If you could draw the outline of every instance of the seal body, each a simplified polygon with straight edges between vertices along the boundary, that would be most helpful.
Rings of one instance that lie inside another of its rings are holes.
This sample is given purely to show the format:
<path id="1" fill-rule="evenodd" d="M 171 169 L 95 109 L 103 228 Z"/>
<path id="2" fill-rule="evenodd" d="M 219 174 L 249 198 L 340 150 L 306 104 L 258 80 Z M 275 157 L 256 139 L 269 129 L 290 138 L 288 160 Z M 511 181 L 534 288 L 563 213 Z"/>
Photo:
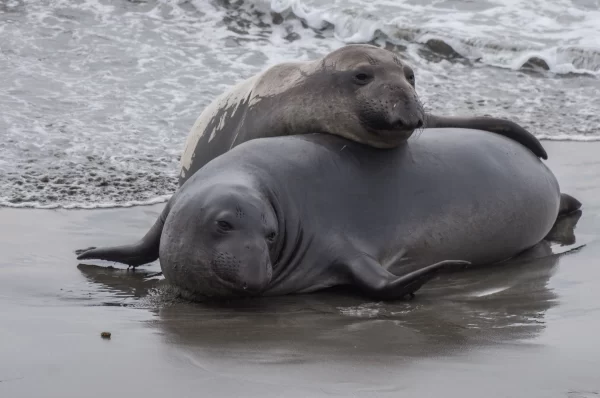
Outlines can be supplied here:
<path id="1" fill-rule="evenodd" d="M 345 46 L 313 61 L 279 63 L 239 83 L 216 98 L 197 118 L 188 136 L 182 156 L 179 181 L 180 185 L 209 161 L 246 141 L 257 138 L 318 133 L 337 135 L 376 148 L 392 148 L 404 144 L 416 129 L 423 127 L 460 127 L 486 130 L 507 136 L 523 144 L 543 159 L 547 156 L 539 141 L 531 134 L 513 122 L 494 118 L 475 118 L 443 117 L 425 114 L 415 90 L 415 75 L 411 67 L 389 51 L 372 45 L 356 44 Z"/>
<path id="2" fill-rule="evenodd" d="M 544 163 L 521 145 L 505 137 L 476 130 L 454 129 L 450 135 L 443 129 L 433 129 L 425 134 L 410 139 L 407 145 L 385 150 L 371 148 L 334 135 L 316 134 L 258 139 L 247 142 L 208 163 L 189 179 L 171 199 L 161 217 L 143 240 L 134 245 L 83 251 L 78 258 L 100 258 L 138 265 L 158 257 L 166 279 L 190 294 L 229 297 L 241 295 L 274 295 L 309 292 L 337 285 L 351 285 L 376 298 L 398 298 L 415 291 L 441 268 L 451 263 L 491 264 L 507 259 L 539 243 L 552 228 L 560 211 L 572 211 L 581 205 L 573 199 L 568 208 L 561 208 L 561 195 L 557 180 Z"/>

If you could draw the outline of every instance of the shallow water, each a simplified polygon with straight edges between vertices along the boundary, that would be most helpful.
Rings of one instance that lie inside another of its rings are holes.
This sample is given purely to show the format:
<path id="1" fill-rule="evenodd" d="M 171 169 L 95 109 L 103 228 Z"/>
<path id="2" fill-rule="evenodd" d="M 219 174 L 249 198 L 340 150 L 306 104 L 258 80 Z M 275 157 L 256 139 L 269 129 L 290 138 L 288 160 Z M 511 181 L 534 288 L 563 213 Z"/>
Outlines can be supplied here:
<path id="1" fill-rule="evenodd" d="M 2 0 L 0 8 L 0 205 L 18 207 L 102 207 L 164 202 L 176 188 L 179 160 L 188 131 L 203 108 L 225 89 L 272 64 L 288 60 L 317 58 L 347 42 L 375 42 L 397 52 L 416 69 L 418 93 L 428 109 L 439 114 L 487 114 L 514 119 L 541 138 L 565 140 L 600 140 L 600 78 L 600 8 L 598 0 L 513 1 L 373 1 L 285 0 L 233 2 L 221 0 L 176 1 L 172 0 Z M 550 71 L 523 71 L 519 68 L 534 56 L 545 61 Z M 433 38 L 454 48 L 430 44 Z"/>
<path id="2" fill-rule="evenodd" d="M 0 208 L 0 271 L 0 397 L 34 397 L 179 396 L 316 397 L 345 396 L 370 397 L 424 396 L 497 397 L 596 397 L 600 392 L 600 346 L 596 342 L 600 323 L 600 295 L 596 287 L 600 272 L 596 260 L 600 254 L 600 162 L 597 158 L 598 143 L 546 143 L 550 158 L 548 164 L 558 177 L 562 189 L 583 201 L 582 214 L 569 218 L 554 235 L 563 243 L 542 244 L 519 263 L 442 275 L 421 289 L 413 301 L 378 302 L 340 291 L 216 303 L 187 303 L 176 300 L 160 278 L 147 275 L 160 270 L 157 263 L 131 271 L 101 267 L 92 262 L 78 266 L 73 250 L 92 245 L 110 245 L 135 241 L 146 232 L 162 209 L 162 204 L 121 209 L 73 210 L 40 210 Z M 109 341 L 99 337 L 102 330 L 113 333 Z"/>

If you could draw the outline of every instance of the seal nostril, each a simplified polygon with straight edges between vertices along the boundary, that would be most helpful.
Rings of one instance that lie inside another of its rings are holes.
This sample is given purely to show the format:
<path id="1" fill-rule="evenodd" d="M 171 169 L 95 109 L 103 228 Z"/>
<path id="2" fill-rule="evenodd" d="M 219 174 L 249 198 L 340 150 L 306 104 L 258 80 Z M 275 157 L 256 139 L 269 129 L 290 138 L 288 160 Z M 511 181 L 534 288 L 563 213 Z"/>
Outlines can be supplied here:
<path id="1" fill-rule="evenodd" d="M 419 120 L 416 125 L 417 128 L 420 128 L 424 125 L 423 124 L 422 120 Z"/>

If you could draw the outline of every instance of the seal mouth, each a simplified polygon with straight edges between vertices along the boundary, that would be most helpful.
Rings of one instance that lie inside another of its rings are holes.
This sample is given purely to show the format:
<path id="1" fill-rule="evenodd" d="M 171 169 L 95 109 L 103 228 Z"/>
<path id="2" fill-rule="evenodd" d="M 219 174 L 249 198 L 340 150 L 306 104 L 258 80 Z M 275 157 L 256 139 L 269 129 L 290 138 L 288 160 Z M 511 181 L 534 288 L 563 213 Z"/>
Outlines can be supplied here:
<path id="1" fill-rule="evenodd" d="M 213 276 L 218 283 L 224 288 L 231 292 L 232 296 L 236 296 L 253 297 L 259 296 L 265 291 L 268 286 L 268 282 L 260 289 L 250 289 L 247 283 L 243 283 L 241 286 L 238 284 L 229 281 L 219 276 L 215 273 L 213 273 Z"/>
<path id="2" fill-rule="evenodd" d="M 262 286 L 258 288 L 250 288 L 248 284 L 249 283 L 244 282 L 242 285 L 242 291 L 245 295 L 250 296 L 258 296 L 260 295 L 266 290 L 269 283 L 268 282 L 266 283 Z"/>
<path id="3" fill-rule="evenodd" d="M 384 126 L 377 126 L 367 125 L 365 126 L 369 132 L 376 136 L 384 139 L 391 142 L 398 143 L 408 140 L 412 135 L 416 129 L 408 127 L 400 122 L 401 123 L 388 124 Z"/>
<path id="4" fill-rule="evenodd" d="M 245 280 L 238 282 L 233 281 L 220 275 L 215 269 L 212 269 L 211 276 L 219 285 L 237 295 L 250 296 L 259 296 L 269 287 L 271 280 L 271 276 L 258 283 L 251 283 Z M 265 268 L 269 267 L 270 263 L 266 261 L 263 266 Z"/>
<path id="5" fill-rule="evenodd" d="M 212 275 L 212 277 L 216 279 L 216 280 L 221 286 L 226 288 L 232 291 L 237 291 L 239 290 L 239 286 L 235 283 L 228 280 L 220 276 L 215 272 L 213 270 Z"/>
<path id="6" fill-rule="evenodd" d="M 388 141 L 392 141 L 398 143 L 407 140 L 414 132 L 416 130 L 424 127 L 423 118 L 417 117 L 407 122 L 399 118 L 392 121 L 385 121 L 378 119 L 361 119 L 361 122 L 365 129 L 372 134 Z"/>

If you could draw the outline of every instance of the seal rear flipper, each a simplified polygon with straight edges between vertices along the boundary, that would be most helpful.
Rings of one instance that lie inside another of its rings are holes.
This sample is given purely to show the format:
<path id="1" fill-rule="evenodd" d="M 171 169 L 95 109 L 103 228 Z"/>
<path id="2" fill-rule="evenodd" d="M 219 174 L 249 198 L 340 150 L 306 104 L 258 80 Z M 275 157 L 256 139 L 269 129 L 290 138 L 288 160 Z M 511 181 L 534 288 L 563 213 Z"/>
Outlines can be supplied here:
<path id="1" fill-rule="evenodd" d="M 427 115 L 426 120 L 425 128 L 456 128 L 477 129 L 487 131 L 501 135 L 520 143 L 529 149 L 537 156 L 545 160 L 548 158 L 547 153 L 538 139 L 531 133 L 516 123 L 509 120 L 491 117 L 445 117 L 433 115 Z"/>
<path id="2" fill-rule="evenodd" d="M 134 267 L 150 263 L 158 259 L 159 255 L 160 238 L 166 218 L 169 213 L 171 206 L 171 199 L 163 210 L 159 217 L 151 228 L 141 240 L 134 244 L 128 245 L 96 248 L 92 247 L 75 251 L 78 260 L 91 259 L 97 259 L 122 263 Z"/>
<path id="3" fill-rule="evenodd" d="M 580 209 L 582 204 L 580 201 L 569 195 L 561 192 L 560 200 L 560 204 L 558 216 L 566 215 L 571 213 Z"/>
<path id="4" fill-rule="evenodd" d="M 572 245 L 576 243 L 575 228 L 582 214 L 582 210 L 575 210 L 575 211 L 559 216 L 549 232 L 544 238 L 545 241 L 557 242 L 564 246 Z"/>
<path id="5" fill-rule="evenodd" d="M 408 295 L 413 296 L 416 291 L 420 289 L 423 285 L 434 277 L 438 271 L 452 265 L 467 265 L 471 262 L 456 260 L 447 260 L 436 263 L 402 276 L 397 276 L 389 272 L 377 261 L 373 258 L 365 254 L 361 255 L 343 263 L 345 270 L 350 276 L 353 283 L 369 296 L 376 299 L 390 300 L 403 298 Z"/>

